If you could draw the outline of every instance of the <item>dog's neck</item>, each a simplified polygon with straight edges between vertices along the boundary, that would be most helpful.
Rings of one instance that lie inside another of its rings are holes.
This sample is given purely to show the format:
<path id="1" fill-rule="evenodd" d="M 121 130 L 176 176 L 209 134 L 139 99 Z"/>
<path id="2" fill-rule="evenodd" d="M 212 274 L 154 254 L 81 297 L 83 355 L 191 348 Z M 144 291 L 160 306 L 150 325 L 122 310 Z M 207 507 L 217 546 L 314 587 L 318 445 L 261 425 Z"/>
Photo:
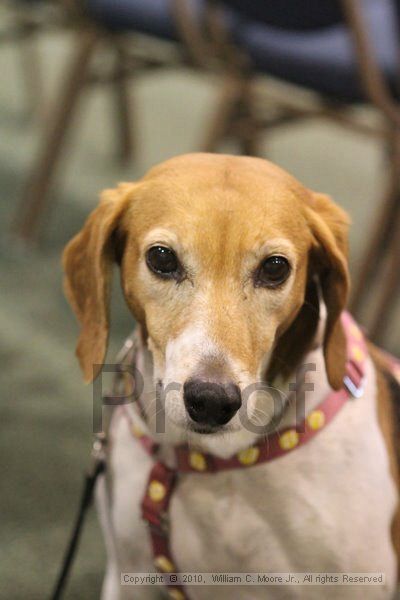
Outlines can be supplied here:
<path id="1" fill-rule="evenodd" d="M 150 433 L 161 446 L 167 457 L 173 446 L 183 443 L 222 458 L 227 458 L 252 445 L 262 437 L 266 435 L 250 431 L 244 427 L 238 431 L 226 433 L 208 435 L 195 433 L 178 427 L 165 418 L 162 407 L 157 403 L 152 354 L 145 343 L 139 339 L 136 367 L 143 376 L 143 391 L 140 398 L 140 402 Z M 321 342 L 323 334 L 324 323 L 322 322 L 315 339 L 312 350 L 303 357 L 301 367 L 285 380 L 278 378 L 273 382 L 273 386 L 277 391 L 282 401 L 282 411 L 273 424 L 274 430 L 282 429 L 300 422 L 323 400 L 330 391 L 330 387 L 327 379 Z"/>

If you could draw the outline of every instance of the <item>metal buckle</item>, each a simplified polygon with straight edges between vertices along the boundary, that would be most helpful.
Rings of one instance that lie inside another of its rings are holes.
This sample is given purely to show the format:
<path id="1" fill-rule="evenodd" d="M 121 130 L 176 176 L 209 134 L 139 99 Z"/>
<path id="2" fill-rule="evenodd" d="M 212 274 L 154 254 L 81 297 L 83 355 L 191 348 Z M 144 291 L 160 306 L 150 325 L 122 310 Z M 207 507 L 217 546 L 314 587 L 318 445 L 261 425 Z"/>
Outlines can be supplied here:
<path id="1" fill-rule="evenodd" d="M 353 398 L 357 399 L 363 396 L 364 392 L 364 377 L 361 381 L 360 385 L 357 387 L 349 376 L 346 375 L 343 380 L 343 383 L 346 388 L 350 394 Z"/>

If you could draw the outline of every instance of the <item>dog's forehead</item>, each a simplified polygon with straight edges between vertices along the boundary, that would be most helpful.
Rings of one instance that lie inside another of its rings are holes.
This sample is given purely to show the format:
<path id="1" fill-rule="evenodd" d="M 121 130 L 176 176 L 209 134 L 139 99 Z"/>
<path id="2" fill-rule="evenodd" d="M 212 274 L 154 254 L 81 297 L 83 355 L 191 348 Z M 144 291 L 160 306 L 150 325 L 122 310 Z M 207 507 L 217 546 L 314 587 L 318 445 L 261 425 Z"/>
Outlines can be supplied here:
<path id="1" fill-rule="evenodd" d="M 298 181 L 285 171 L 276 165 L 266 160 L 253 157 L 248 157 L 227 155 L 203 154 L 199 153 L 179 156 L 164 162 L 150 170 L 142 180 L 168 186 L 174 184 L 178 187 L 182 186 L 188 189 L 196 188 L 200 191 L 207 191 L 220 189 L 225 190 L 233 189 L 239 192 L 249 192 L 249 186 L 253 186 L 261 191 L 265 188 L 269 188 L 270 194 L 274 189 L 285 195 L 302 195 L 305 190 Z"/>
<path id="2" fill-rule="evenodd" d="M 139 235 L 144 235 L 152 228 L 172 229 L 183 239 L 190 237 L 193 242 L 205 236 L 208 241 L 240 242 L 249 247 L 263 239 L 283 236 L 295 240 L 306 226 L 302 208 L 308 191 L 286 172 L 267 161 L 255 158 L 220 155 L 197 154 L 178 157 L 153 168 L 143 179 L 138 192 L 132 202 L 131 215 L 134 226 Z"/>

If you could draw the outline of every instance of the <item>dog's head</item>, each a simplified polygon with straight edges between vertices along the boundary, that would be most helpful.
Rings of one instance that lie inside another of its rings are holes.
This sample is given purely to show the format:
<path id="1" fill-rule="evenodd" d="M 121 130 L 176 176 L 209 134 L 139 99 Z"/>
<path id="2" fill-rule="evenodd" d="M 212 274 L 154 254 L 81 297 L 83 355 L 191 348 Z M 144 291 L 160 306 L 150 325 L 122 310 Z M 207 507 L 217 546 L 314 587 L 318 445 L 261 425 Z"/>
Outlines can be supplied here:
<path id="1" fill-rule="evenodd" d="M 333 389 L 341 388 L 345 365 L 345 341 L 339 317 L 345 305 L 348 291 L 347 244 L 347 215 L 326 196 L 309 191 L 283 170 L 264 160 L 254 158 L 201 154 L 193 154 L 174 158 L 151 170 L 141 181 L 104 191 L 100 204 L 89 217 L 81 232 L 68 245 L 64 254 L 67 294 L 82 326 L 77 351 L 86 381 L 93 378 L 93 365 L 101 365 L 105 355 L 109 325 L 108 307 L 112 263 L 120 264 L 122 286 L 127 303 L 142 328 L 153 356 L 155 380 L 165 387 L 173 383 L 172 391 L 165 395 L 166 416 L 178 427 L 203 433 L 240 430 L 239 410 L 245 390 L 261 381 L 274 381 L 279 375 L 286 377 L 296 368 L 313 341 L 319 318 L 319 296 L 323 298 L 326 309 L 326 322 L 323 342 L 326 372 Z M 257 410 L 257 394 L 250 394 L 246 409 L 248 414 Z M 262 409 L 272 418 L 272 403 Z"/>

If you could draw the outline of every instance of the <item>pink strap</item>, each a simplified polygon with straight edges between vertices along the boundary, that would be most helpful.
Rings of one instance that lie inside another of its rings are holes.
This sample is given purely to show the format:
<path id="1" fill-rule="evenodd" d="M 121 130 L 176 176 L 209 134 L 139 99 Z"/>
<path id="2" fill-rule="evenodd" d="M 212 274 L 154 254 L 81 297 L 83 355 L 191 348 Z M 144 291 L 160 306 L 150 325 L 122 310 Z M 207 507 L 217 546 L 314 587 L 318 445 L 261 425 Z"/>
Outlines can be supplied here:
<path id="1" fill-rule="evenodd" d="M 176 481 L 177 471 L 167 468 L 162 462 L 156 462 L 150 473 L 147 485 L 146 492 L 142 501 L 142 515 L 149 525 L 149 531 L 153 554 L 154 564 L 158 571 L 166 574 L 177 573 L 178 571 L 171 553 L 169 532 L 168 509 Z M 169 596 L 176 600 L 188 600 L 183 586 L 169 581 L 165 581 Z"/>

